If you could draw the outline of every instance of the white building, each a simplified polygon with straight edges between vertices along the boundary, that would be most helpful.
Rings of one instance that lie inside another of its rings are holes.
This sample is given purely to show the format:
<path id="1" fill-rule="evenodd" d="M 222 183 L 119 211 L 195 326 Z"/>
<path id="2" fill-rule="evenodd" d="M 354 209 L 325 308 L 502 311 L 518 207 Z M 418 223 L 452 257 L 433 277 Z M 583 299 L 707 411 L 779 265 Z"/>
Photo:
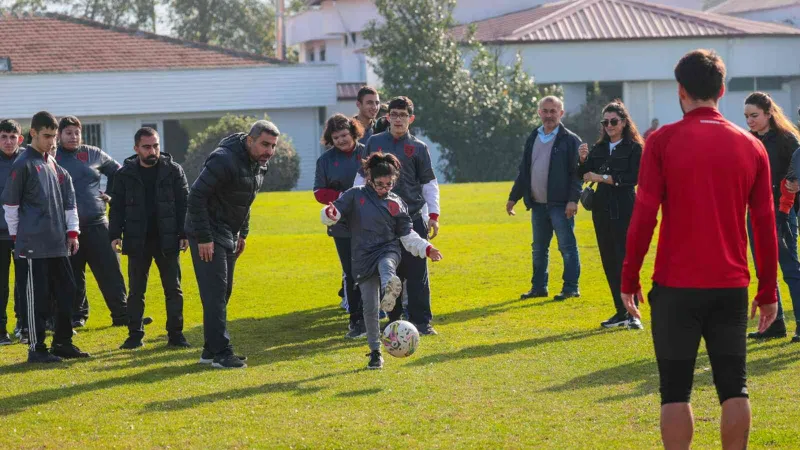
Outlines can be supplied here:
<path id="1" fill-rule="evenodd" d="M 312 188 L 316 157 L 320 154 L 319 139 L 326 106 L 336 102 L 337 67 L 333 65 L 289 65 L 276 60 L 141 32 L 109 27 L 94 22 L 50 14 L 43 16 L 0 16 L 0 63 L 10 58 L 10 67 L 0 64 L 1 117 L 15 119 L 26 125 L 37 111 L 46 110 L 57 116 L 77 115 L 84 123 L 84 137 L 87 142 L 101 147 L 119 161 L 133 154 L 133 135 L 139 127 L 146 125 L 156 128 L 161 135 L 163 150 L 182 160 L 190 137 L 227 113 L 244 114 L 261 117 L 266 113 L 293 142 L 302 163 L 297 189 Z"/>
<path id="2" fill-rule="evenodd" d="M 721 14 L 725 14 L 747 19 L 787 24 L 800 28 L 800 0 L 728 0 L 708 10 L 711 12 Z"/>

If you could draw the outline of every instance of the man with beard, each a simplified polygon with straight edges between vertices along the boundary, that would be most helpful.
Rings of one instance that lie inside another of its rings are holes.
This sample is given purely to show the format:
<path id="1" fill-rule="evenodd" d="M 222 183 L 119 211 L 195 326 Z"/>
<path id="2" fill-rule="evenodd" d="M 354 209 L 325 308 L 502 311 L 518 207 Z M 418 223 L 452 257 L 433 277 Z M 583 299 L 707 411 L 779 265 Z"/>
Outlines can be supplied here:
<path id="1" fill-rule="evenodd" d="M 359 112 L 354 118 L 360 122 L 364 129 L 364 134 L 359 140 L 360 144 L 365 145 L 371 136 L 375 133 L 374 129 L 377 117 L 380 110 L 380 101 L 378 92 L 375 88 L 368 86 L 364 86 L 358 91 L 356 105 Z"/>

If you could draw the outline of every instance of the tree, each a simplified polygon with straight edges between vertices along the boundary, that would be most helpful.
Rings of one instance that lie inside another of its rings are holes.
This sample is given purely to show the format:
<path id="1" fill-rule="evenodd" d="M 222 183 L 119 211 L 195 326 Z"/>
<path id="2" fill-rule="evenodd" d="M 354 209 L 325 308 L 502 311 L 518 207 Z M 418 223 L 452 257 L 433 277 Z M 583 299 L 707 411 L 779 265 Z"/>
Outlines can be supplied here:
<path id="1" fill-rule="evenodd" d="M 417 118 L 413 126 L 441 146 L 446 165 L 443 169 L 447 179 L 454 182 L 506 180 L 514 177 L 524 141 L 539 121 L 536 111 L 539 98 L 556 89 L 540 90 L 524 70 L 519 54 L 512 66 L 503 65 L 499 54 L 491 52 L 474 40 L 472 30 L 463 41 L 457 41 L 449 32 L 455 24 L 452 16 L 455 0 L 376 0 L 376 5 L 384 20 L 380 23 L 370 23 L 364 37 L 370 41 L 369 54 L 374 60 L 375 73 L 382 79 L 384 93 L 389 96 L 406 95 L 414 101 Z M 470 63 L 465 66 L 465 56 L 470 56 Z"/>
<path id="2" fill-rule="evenodd" d="M 201 171 L 204 163 L 209 154 L 215 150 L 222 139 L 237 132 L 246 132 L 257 119 L 253 117 L 226 115 L 197 135 L 190 141 L 186 158 L 182 165 L 190 185 L 194 182 Z M 296 186 L 300 172 L 300 157 L 294 149 L 290 137 L 281 134 L 276 152 L 269 164 L 269 170 L 264 180 L 261 191 L 280 191 L 291 190 Z M 265 114 L 264 119 L 270 120 Z"/>
<path id="3" fill-rule="evenodd" d="M 591 91 L 588 92 L 586 102 L 577 113 L 567 115 L 563 121 L 564 125 L 591 145 L 602 131 L 600 121 L 603 115 L 602 112 L 604 108 L 612 99 L 608 98 L 601 90 L 598 83 L 595 83 Z"/>
<path id="4" fill-rule="evenodd" d="M 51 0 L 47 1 L 41 0 L 16 0 L 12 6 L 12 12 L 38 12 L 57 11 L 66 13 L 72 16 L 100 22 L 112 26 L 120 26 L 141 29 L 153 30 L 156 22 L 155 8 L 157 0 Z"/>

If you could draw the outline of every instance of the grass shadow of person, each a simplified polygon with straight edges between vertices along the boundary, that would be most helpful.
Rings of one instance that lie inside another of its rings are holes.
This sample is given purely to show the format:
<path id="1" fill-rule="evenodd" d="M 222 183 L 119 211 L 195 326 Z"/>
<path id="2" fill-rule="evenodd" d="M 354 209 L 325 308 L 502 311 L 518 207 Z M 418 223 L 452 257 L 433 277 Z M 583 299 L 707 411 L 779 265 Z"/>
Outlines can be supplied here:
<path id="1" fill-rule="evenodd" d="M 536 307 L 542 307 L 557 303 L 563 303 L 563 302 L 552 298 L 543 300 L 515 298 L 497 303 L 493 303 L 469 309 L 459 310 L 441 314 L 436 314 L 435 319 L 436 323 L 447 324 L 464 322 L 476 319 L 480 319 L 514 310 Z"/>

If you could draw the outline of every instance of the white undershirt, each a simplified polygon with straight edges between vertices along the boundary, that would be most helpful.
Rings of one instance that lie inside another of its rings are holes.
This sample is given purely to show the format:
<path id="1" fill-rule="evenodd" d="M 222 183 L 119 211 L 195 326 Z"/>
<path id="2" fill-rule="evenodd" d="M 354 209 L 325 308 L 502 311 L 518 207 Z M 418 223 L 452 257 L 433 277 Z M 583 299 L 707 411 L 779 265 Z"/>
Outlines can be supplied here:
<path id="1" fill-rule="evenodd" d="M 609 155 L 611 155 L 616 146 L 623 140 L 621 138 L 619 141 L 613 142 L 609 144 Z"/>

